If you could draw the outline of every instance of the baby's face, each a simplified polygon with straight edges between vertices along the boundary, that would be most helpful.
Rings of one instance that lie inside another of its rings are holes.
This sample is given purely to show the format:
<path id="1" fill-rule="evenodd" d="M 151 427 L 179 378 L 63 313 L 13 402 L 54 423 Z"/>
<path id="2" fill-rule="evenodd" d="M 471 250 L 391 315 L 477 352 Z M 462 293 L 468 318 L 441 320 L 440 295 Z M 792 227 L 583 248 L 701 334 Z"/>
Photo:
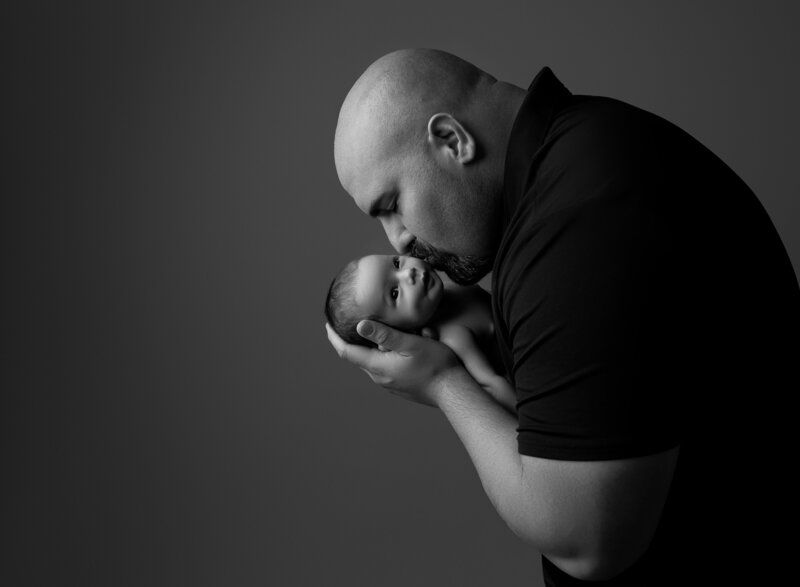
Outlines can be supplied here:
<path id="1" fill-rule="evenodd" d="M 431 319 L 442 297 L 444 289 L 440 276 L 427 263 L 414 257 L 393 255 L 372 255 L 361 258 L 358 262 L 355 280 L 355 302 L 366 315 L 373 315 L 386 324 L 405 330 L 413 330 L 421 328 Z"/>

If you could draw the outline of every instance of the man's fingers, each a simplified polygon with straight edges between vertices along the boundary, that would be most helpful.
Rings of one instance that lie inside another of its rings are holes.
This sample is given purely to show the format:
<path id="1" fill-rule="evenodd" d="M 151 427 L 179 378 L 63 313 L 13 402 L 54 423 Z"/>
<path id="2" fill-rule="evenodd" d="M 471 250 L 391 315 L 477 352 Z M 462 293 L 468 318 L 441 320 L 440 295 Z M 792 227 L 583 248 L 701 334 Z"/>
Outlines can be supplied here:
<path id="1" fill-rule="evenodd" d="M 380 351 L 362 346 L 350 344 L 346 342 L 326 323 L 326 328 L 329 340 L 336 351 L 341 358 L 363 369 L 369 373 L 374 373 L 379 371 Z"/>
<path id="2" fill-rule="evenodd" d="M 367 368 L 368 364 L 369 354 L 370 349 L 356 345 L 352 345 L 345 342 L 326 322 L 326 328 L 329 340 L 340 357 L 362 368 Z"/>
<path id="3" fill-rule="evenodd" d="M 386 376 L 377 374 L 367 369 L 362 367 L 361 370 L 368 375 L 373 382 L 381 386 L 385 386 L 391 383 L 391 379 Z"/>
<path id="4" fill-rule="evenodd" d="M 359 334 L 377 344 L 381 350 L 347 343 L 326 322 L 326 328 L 329 340 L 341 358 L 359 367 L 369 375 L 374 382 L 385 387 L 392 385 L 393 380 L 390 374 L 402 359 L 404 352 L 412 351 L 416 341 L 421 340 L 417 336 L 394 329 L 380 322 L 367 320 L 359 323 L 357 329 Z"/>
<path id="5" fill-rule="evenodd" d="M 332 345 L 339 355 L 341 357 L 344 351 L 346 344 L 341 338 L 331 327 L 328 322 L 325 325 L 329 341 Z"/>

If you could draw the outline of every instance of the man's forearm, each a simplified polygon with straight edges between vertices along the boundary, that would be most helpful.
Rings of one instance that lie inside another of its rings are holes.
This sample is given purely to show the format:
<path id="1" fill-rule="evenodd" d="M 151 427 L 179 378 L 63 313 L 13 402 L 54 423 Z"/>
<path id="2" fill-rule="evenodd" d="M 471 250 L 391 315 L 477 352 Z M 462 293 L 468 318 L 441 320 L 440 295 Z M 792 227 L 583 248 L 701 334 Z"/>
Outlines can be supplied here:
<path id="1" fill-rule="evenodd" d="M 518 451 L 516 433 L 518 419 L 493 398 L 463 369 L 455 369 L 439 382 L 438 405 L 463 443 L 477 471 L 485 492 L 499 515 L 516 535 L 545 555 L 557 554 L 571 556 L 578 551 L 579 544 L 569 530 L 575 526 L 568 517 L 563 516 L 566 510 L 559 506 L 559 497 L 554 497 L 553 488 L 548 486 L 547 475 L 540 475 L 524 468 L 523 460 Z"/>
<path id="2" fill-rule="evenodd" d="M 439 406 L 464 445 L 477 471 L 485 492 L 504 521 L 516 532 L 522 516 L 520 509 L 524 507 L 521 459 L 517 449 L 516 430 L 518 419 L 493 398 L 463 369 L 456 369 L 440 382 Z"/>

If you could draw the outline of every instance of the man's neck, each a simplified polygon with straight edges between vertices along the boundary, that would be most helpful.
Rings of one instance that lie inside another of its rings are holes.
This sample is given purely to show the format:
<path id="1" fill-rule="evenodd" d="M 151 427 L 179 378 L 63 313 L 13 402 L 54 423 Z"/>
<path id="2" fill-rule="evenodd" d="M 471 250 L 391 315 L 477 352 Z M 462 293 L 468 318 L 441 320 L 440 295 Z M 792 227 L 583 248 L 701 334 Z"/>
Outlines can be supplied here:
<path id="1" fill-rule="evenodd" d="M 510 83 L 499 81 L 492 87 L 492 91 L 495 95 L 493 100 L 495 111 L 495 124 L 497 124 L 497 131 L 503 146 L 507 146 L 513 126 L 520 108 L 524 100 L 527 93 L 524 89 Z"/>
<path id="2" fill-rule="evenodd" d="M 486 152 L 491 160 L 491 186 L 502 186 L 504 182 L 505 159 L 513 126 L 526 94 L 525 90 L 507 82 L 497 81 L 486 89 L 486 98 L 483 102 L 483 119 L 486 123 L 484 127 Z"/>

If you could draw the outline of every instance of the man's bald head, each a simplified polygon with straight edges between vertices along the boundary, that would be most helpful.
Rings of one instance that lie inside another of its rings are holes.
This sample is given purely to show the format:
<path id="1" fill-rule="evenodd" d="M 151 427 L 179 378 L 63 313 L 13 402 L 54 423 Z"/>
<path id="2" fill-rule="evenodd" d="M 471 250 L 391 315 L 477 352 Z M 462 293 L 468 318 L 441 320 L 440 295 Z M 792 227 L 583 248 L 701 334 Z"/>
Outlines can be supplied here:
<path id="1" fill-rule="evenodd" d="M 362 211 L 380 220 L 392 245 L 401 253 L 426 252 L 430 260 L 449 258 L 452 262 L 440 262 L 438 268 L 461 266 L 468 269 L 447 271 L 454 279 L 473 280 L 490 265 L 499 242 L 499 224 L 504 161 L 508 135 L 524 91 L 502 82 L 462 59 L 441 51 L 425 49 L 407 49 L 388 54 L 371 64 L 351 88 L 340 110 L 334 143 L 335 164 L 340 181 Z"/>
<path id="2" fill-rule="evenodd" d="M 405 148 L 412 139 L 424 135 L 429 118 L 437 112 L 447 112 L 468 124 L 470 105 L 482 88 L 497 81 L 493 77 L 463 59 L 443 51 L 428 49 L 404 49 L 383 56 L 370 65 L 354 84 L 341 107 L 334 143 L 336 164 L 343 184 L 342 171 L 346 171 L 348 157 L 359 157 L 358 147 L 367 144 L 392 152 L 398 148 Z M 375 139 L 380 139 L 380 145 L 375 145 Z"/>

